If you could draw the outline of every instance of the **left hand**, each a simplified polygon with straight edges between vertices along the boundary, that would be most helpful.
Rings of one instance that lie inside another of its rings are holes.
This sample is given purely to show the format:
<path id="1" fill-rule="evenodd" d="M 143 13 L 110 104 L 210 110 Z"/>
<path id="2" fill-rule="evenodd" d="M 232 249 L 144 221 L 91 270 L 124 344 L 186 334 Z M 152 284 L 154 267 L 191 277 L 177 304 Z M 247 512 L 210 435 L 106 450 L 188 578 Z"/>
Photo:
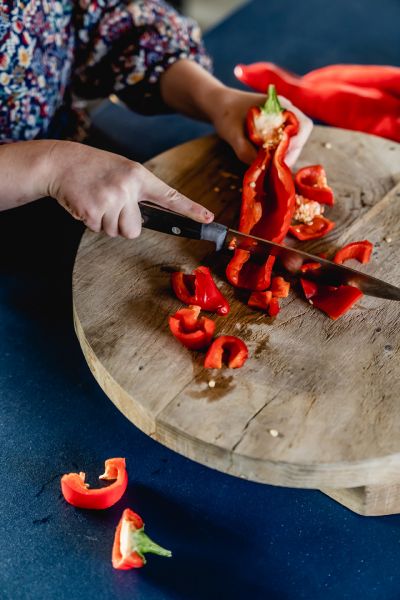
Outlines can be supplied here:
<path id="1" fill-rule="evenodd" d="M 256 159 L 257 151 L 246 135 L 245 126 L 246 114 L 250 107 L 265 104 L 265 95 L 243 91 L 232 88 L 223 87 L 215 91 L 209 111 L 210 118 L 219 136 L 230 144 L 239 159 L 247 164 L 251 164 Z M 310 134 L 313 126 L 312 120 L 299 110 L 286 98 L 279 96 L 279 100 L 284 108 L 293 112 L 298 119 L 300 125 L 298 134 L 291 139 L 285 161 L 290 168 L 294 165 L 298 158 L 300 153 Z"/>

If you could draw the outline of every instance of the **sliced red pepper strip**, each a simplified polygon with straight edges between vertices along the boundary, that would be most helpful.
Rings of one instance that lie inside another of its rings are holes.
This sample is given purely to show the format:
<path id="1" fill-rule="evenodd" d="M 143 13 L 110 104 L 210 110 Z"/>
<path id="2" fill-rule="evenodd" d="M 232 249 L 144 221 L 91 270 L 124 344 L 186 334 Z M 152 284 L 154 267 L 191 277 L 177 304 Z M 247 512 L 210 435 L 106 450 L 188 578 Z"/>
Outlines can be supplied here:
<path id="1" fill-rule="evenodd" d="M 252 307 L 259 308 L 266 311 L 268 309 L 270 302 L 272 298 L 272 291 L 254 291 L 250 296 L 248 301 L 248 305 Z"/>
<path id="2" fill-rule="evenodd" d="M 106 487 L 94 489 L 88 489 L 89 485 L 85 481 L 85 472 L 65 474 L 61 479 L 61 485 L 62 493 L 66 501 L 76 507 L 90 509 L 104 509 L 113 506 L 122 496 L 127 488 L 128 480 L 125 461 L 125 458 L 112 458 L 105 461 L 105 473 L 98 479 L 115 480 L 112 484 Z"/>
<path id="3" fill-rule="evenodd" d="M 271 300 L 271 301 L 268 308 L 268 312 L 269 316 L 274 317 L 278 314 L 280 310 L 279 299 L 275 297 L 274 296 Z"/>
<path id="4" fill-rule="evenodd" d="M 179 310 L 173 315 L 169 317 L 169 326 L 174 337 L 186 347 L 193 350 L 199 350 L 208 346 L 214 336 L 215 328 L 215 322 L 207 317 L 199 317 L 201 309 L 199 306 L 190 306 L 187 308 L 183 308 Z"/>
<path id="5" fill-rule="evenodd" d="M 322 216 L 316 215 L 311 224 L 299 223 L 300 224 L 290 225 L 289 230 L 290 234 L 302 241 L 310 240 L 320 238 L 324 236 L 332 230 L 335 226 L 334 222 Z"/>
<path id="6" fill-rule="evenodd" d="M 264 92 L 268 84 L 275 84 L 281 94 L 292 101 L 294 105 L 311 117 L 322 121 L 333 126 L 362 131 L 395 140 L 400 142 L 400 99 L 374 86 L 370 87 L 360 87 L 336 80 L 329 80 L 317 82 L 294 75 L 272 63 L 262 62 L 249 65 L 236 65 L 235 74 L 239 80 L 260 92 Z"/>
<path id="7" fill-rule="evenodd" d="M 337 251 L 332 261 L 337 264 L 343 264 L 346 260 L 354 259 L 358 261 L 363 264 L 368 263 L 370 259 L 372 252 L 373 248 L 373 244 L 367 240 L 362 240 L 364 241 L 359 241 L 350 243 L 345 246 L 341 249 Z"/>
<path id="8" fill-rule="evenodd" d="M 187 275 L 182 272 L 174 272 L 171 276 L 171 283 L 176 296 L 186 304 L 199 306 L 204 310 L 215 312 L 219 315 L 224 316 L 228 314 L 230 307 L 228 302 L 216 285 L 208 267 L 201 266 L 194 270 L 193 274 Z"/>
<path id="9" fill-rule="evenodd" d="M 324 204 L 332 206 L 334 203 L 334 196 L 333 191 L 327 184 L 326 174 L 324 168 L 320 165 L 313 165 L 302 168 L 295 174 L 295 185 L 297 193 L 306 198 Z"/>
<path id="10" fill-rule="evenodd" d="M 289 295 L 290 287 L 290 283 L 286 281 L 282 276 L 272 277 L 271 284 L 271 291 L 273 296 L 277 298 L 285 298 Z"/>
<path id="11" fill-rule="evenodd" d="M 300 280 L 306 299 L 310 299 L 311 298 L 317 293 L 318 287 L 317 283 L 314 283 L 316 282 L 301 278 Z"/>
<path id="12" fill-rule="evenodd" d="M 242 367 L 248 357 L 248 350 L 246 344 L 240 339 L 234 336 L 220 336 L 214 340 L 207 352 L 204 363 L 204 368 L 217 369 L 222 368 L 223 361 L 226 360 L 228 368 L 238 368 Z"/>
<path id="13" fill-rule="evenodd" d="M 172 552 L 164 548 L 153 542 L 144 531 L 144 524 L 142 518 L 128 507 L 124 511 L 116 529 L 112 551 L 112 564 L 115 569 L 126 570 L 134 568 L 142 568 L 146 563 L 145 553 L 151 553 L 166 557 L 172 557 Z"/>
<path id="14" fill-rule="evenodd" d="M 270 255 L 264 264 L 260 265 L 251 259 L 251 255 L 249 251 L 241 249 L 237 249 L 227 268 L 226 273 L 228 281 L 233 285 L 240 288 L 256 291 L 262 291 L 268 288 L 270 285 L 272 270 L 275 261 L 275 257 Z"/>
<path id="15" fill-rule="evenodd" d="M 300 267 L 300 271 L 304 273 L 310 270 L 314 270 L 320 268 L 320 263 L 316 262 L 307 262 L 309 263 L 305 263 Z"/>

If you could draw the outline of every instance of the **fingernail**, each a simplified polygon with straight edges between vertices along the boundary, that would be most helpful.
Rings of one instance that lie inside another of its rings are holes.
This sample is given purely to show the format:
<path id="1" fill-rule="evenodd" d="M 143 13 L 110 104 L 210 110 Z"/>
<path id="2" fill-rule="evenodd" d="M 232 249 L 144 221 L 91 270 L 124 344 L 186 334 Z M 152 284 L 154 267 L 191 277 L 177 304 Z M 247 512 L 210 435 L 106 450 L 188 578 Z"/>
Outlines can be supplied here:
<path id="1" fill-rule="evenodd" d="M 211 212 L 207 210 L 205 210 L 203 214 L 204 214 L 204 218 L 208 221 L 210 221 L 214 218 L 214 214 Z"/>

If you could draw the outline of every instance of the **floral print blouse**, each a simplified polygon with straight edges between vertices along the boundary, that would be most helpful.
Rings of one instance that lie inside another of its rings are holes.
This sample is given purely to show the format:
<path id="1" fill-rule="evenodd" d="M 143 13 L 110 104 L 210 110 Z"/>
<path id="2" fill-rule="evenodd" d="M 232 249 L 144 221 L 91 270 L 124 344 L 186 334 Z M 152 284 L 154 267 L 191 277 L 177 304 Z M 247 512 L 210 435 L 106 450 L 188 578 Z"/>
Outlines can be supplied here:
<path id="1" fill-rule="evenodd" d="M 113 93 L 135 111 L 149 114 L 166 111 L 161 98 L 158 85 L 160 74 L 178 59 L 193 59 L 209 70 L 210 60 L 205 51 L 197 24 L 190 19 L 183 17 L 162 0 L 0 0 L 0 143 L 46 137 L 72 137 L 79 124 L 76 97 L 87 99 L 104 98 Z"/>

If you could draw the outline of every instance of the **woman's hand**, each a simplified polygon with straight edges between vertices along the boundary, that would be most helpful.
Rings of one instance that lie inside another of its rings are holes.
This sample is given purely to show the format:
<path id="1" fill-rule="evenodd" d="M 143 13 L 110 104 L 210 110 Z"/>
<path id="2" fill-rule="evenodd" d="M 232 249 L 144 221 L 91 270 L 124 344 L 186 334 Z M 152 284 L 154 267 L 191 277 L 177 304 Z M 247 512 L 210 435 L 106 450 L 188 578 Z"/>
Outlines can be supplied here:
<path id="1" fill-rule="evenodd" d="M 89 229 L 95 232 L 102 231 L 112 237 L 120 235 L 130 239 L 138 237 L 141 230 L 141 217 L 138 202 L 146 200 L 187 216 L 196 221 L 207 223 L 213 221 L 213 214 L 202 206 L 194 202 L 163 182 L 141 165 L 118 155 L 73 142 L 53 142 L 48 155 L 49 179 L 46 193 L 54 198 L 75 218 L 83 221 Z"/>
<path id="2" fill-rule="evenodd" d="M 245 122 L 247 112 L 250 107 L 265 104 L 265 96 L 259 94 L 228 88 L 214 91 L 213 101 L 210 105 L 210 116 L 218 135 L 230 144 L 241 161 L 250 164 L 256 157 L 257 151 L 246 135 Z M 289 167 L 293 166 L 310 134 L 313 126 L 312 121 L 284 97 L 279 96 L 281 105 L 295 114 L 299 121 L 299 133 L 291 139 L 285 161 Z"/>

